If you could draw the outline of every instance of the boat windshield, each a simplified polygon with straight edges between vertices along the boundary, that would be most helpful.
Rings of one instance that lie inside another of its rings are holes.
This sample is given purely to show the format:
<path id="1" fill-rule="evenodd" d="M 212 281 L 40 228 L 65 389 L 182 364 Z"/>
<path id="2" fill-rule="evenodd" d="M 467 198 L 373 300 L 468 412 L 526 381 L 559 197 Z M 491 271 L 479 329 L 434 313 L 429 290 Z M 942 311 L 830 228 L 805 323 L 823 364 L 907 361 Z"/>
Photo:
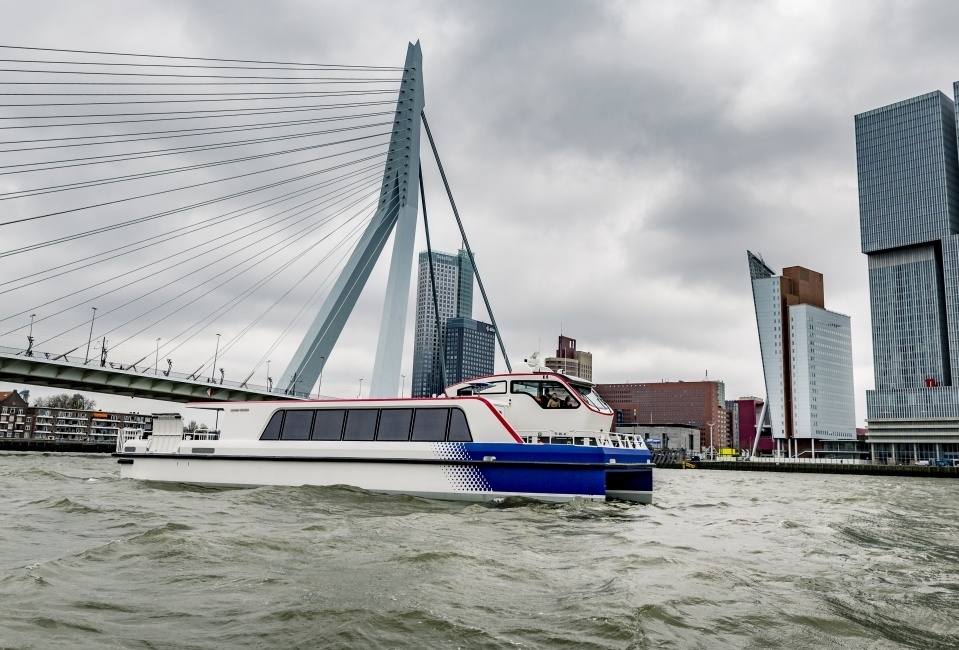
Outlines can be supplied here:
<path id="1" fill-rule="evenodd" d="M 576 384 L 572 385 L 588 404 L 594 408 L 601 411 L 611 411 L 611 408 L 591 386 Z"/>

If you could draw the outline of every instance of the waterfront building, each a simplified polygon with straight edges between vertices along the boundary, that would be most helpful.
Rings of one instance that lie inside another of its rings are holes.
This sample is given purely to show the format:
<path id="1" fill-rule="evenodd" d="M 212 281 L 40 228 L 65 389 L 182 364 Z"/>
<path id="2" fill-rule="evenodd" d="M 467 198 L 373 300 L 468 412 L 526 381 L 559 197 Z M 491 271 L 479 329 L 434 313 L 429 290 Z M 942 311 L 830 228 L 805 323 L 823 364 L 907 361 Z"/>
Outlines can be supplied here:
<path id="1" fill-rule="evenodd" d="M 799 266 L 784 268 L 782 275 L 776 275 L 757 255 L 747 252 L 767 396 L 767 403 L 773 439 L 777 441 L 777 449 L 792 457 L 808 454 L 813 457 L 821 451 L 836 451 L 836 442 L 855 440 L 855 411 L 850 318 L 825 309 L 823 275 Z"/>
<path id="2" fill-rule="evenodd" d="M 625 425 L 617 426 L 616 432 L 637 435 L 643 438 L 648 447 L 653 450 L 662 449 L 684 450 L 687 456 L 702 454 L 701 436 L 699 428 L 691 424 L 664 424 L 651 423 L 647 424 Z"/>
<path id="3" fill-rule="evenodd" d="M 431 285 L 429 255 L 424 251 L 419 254 L 411 397 L 425 397 L 441 394 L 444 389 L 440 364 L 447 321 L 452 318 L 471 319 L 474 273 L 469 257 L 465 250 L 460 250 L 456 255 L 434 251 L 432 255 L 440 329 L 438 332 Z"/>
<path id="4" fill-rule="evenodd" d="M 495 354 L 495 331 L 492 325 L 469 318 L 449 318 L 446 322 L 445 343 L 447 380 L 449 384 L 459 383 L 468 380 L 493 374 Z"/>
<path id="5" fill-rule="evenodd" d="M 28 417 L 27 411 L 28 403 L 14 390 L 7 392 L 0 392 L 0 437 L 17 438 L 27 437 Z"/>
<path id="6" fill-rule="evenodd" d="M 546 357 L 543 365 L 552 370 L 570 376 L 578 377 L 592 382 L 592 353 L 576 349 L 576 339 L 560 335 L 555 357 Z"/>
<path id="7" fill-rule="evenodd" d="M 909 463 L 920 460 L 959 459 L 959 332 L 959 158 L 957 154 L 956 105 L 946 94 L 935 91 L 856 115 L 855 122 L 861 244 L 868 259 L 875 389 L 867 392 L 868 444 L 878 462 Z M 954 95 L 959 96 L 959 82 L 954 83 Z"/>
<path id="8" fill-rule="evenodd" d="M 730 424 L 732 447 L 741 450 L 752 450 L 757 432 L 757 424 L 763 416 L 764 399 L 748 396 L 733 400 L 726 401 L 726 407 L 730 413 Z M 771 429 L 769 425 L 769 416 L 767 411 L 763 425 L 760 431 L 760 440 L 756 447 L 758 455 L 770 455 L 776 446 L 771 434 Z"/>
<path id="9" fill-rule="evenodd" d="M 109 443 L 115 443 L 119 432 L 125 428 L 151 430 L 153 418 L 149 415 L 63 408 L 43 407 L 30 407 L 27 412 L 31 420 L 25 434 L 27 438 Z"/>
<path id="10" fill-rule="evenodd" d="M 729 442 L 728 423 L 725 407 L 725 387 L 722 381 L 703 381 L 688 382 L 596 384 L 595 388 L 600 395 L 616 412 L 616 428 L 653 423 L 676 423 L 694 426 L 700 431 L 700 448 L 719 447 Z"/>

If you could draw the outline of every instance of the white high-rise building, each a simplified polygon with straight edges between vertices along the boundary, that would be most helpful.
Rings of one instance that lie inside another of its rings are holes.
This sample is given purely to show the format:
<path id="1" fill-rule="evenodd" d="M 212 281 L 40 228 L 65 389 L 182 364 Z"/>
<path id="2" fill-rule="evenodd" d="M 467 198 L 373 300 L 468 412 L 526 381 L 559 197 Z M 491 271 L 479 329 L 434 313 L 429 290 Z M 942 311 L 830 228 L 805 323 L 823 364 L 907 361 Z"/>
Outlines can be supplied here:
<path id="1" fill-rule="evenodd" d="M 806 304 L 790 305 L 789 312 L 791 344 L 791 359 L 793 418 L 794 436 L 800 439 L 837 440 L 856 440 L 855 413 L 850 320 L 847 316 Z"/>
<path id="2" fill-rule="evenodd" d="M 757 256 L 748 251 L 748 257 L 767 394 L 767 400 L 773 437 L 789 456 L 812 455 L 823 452 L 854 453 L 853 443 L 856 439 L 850 317 L 824 309 L 823 275 L 802 267 L 788 267 L 778 276 Z"/>

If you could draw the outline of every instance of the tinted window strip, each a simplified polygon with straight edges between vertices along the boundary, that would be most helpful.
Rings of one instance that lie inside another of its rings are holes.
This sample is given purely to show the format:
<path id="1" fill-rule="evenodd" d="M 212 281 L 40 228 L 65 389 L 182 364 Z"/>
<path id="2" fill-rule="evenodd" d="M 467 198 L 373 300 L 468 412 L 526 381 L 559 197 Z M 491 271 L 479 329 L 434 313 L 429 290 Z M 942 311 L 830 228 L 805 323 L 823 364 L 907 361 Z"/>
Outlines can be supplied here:
<path id="1" fill-rule="evenodd" d="M 376 440 L 395 441 L 440 442 L 473 442 L 468 421 L 462 409 L 457 407 L 440 408 L 362 409 L 286 409 L 275 411 L 258 439 L 269 440 L 371 441 Z M 383 413 L 389 413 L 388 418 L 402 418 L 397 412 L 407 412 L 405 438 L 401 436 L 403 426 L 396 431 L 388 431 L 385 438 L 381 437 L 380 427 L 383 423 Z M 290 429 L 287 433 L 287 420 L 297 421 L 296 430 Z M 339 426 L 339 437 L 324 433 L 337 430 L 337 422 Z M 442 419 L 444 424 L 428 421 L 432 419 Z M 289 413 L 296 413 L 295 420 L 288 417 Z M 355 415 L 352 432 L 350 418 Z M 418 428 L 417 417 L 423 418 Z M 302 421 L 309 418 L 309 427 Z"/>

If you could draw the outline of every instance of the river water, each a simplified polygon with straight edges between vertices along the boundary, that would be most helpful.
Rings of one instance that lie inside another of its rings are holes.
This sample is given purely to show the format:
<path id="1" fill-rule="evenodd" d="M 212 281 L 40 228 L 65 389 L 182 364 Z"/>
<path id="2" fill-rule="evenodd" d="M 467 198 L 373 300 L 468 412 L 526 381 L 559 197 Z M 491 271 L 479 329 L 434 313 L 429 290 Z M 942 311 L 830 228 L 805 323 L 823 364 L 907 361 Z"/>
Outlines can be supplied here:
<path id="1" fill-rule="evenodd" d="M 114 458 L 91 455 L 2 454 L 0 466 L 0 648 L 710 648 L 958 648 L 959 637 L 959 483 L 949 479 L 657 470 L 654 505 L 578 502 L 554 505 L 523 500 L 481 505 L 376 495 L 350 488 L 274 488 L 215 490 L 120 480 Z"/>

